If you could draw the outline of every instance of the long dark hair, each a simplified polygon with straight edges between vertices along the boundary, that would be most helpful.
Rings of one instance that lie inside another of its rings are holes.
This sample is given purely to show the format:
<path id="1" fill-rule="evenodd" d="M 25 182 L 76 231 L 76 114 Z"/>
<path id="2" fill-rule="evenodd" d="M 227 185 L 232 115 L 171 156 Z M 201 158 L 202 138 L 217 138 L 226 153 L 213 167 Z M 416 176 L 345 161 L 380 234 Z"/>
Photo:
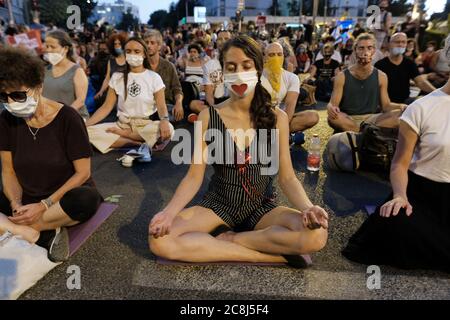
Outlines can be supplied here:
<path id="1" fill-rule="evenodd" d="M 74 48 L 72 40 L 68 34 L 64 31 L 60 30 L 50 31 L 46 36 L 47 39 L 49 37 L 57 40 L 60 46 L 68 48 L 67 57 L 72 62 L 76 63 L 74 56 Z"/>
<path id="2" fill-rule="evenodd" d="M 132 41 L 133 41 L 137 42 L 141 44 L 144 50 L 144 58 L 143 65 L 145 69 L 151 70 L 150 59 L 149 60 L 148 48 L 145 42 L 142 38 L 136 37 L 132 37 L 127 40 L 123 47 L 125 48 L 128 43 Z M 127 92 L 128 92 L 127 88 L 128 78 L 128 74 L 131 72 L 130 67 L 128 63 L 126 63 L 126 68 L 124 74 L 124 79 L 125 101 L 127 98 Z"/>
<path id="3" fill-rule="evenodd" d="M 254 96 L 251 102 L 250 115 L 251 120 L 256 129 L 274 129 L 276 126 L 277 117 L 273 106 L 271 102 L 271 96 L 261 83 L 261 78 L 263 70 L 263 54 L 258 43 L 252 38 L 246 35 L 240 35 L 233 38 L 226 42 L 220 54 L 220 62 L 224 70 L 224 58 L 229 49 L 233 48 L 238 48 L 242 50 L 246 56 L 253 60 L 258 74 L 258 82 L 255 88 Z"/>

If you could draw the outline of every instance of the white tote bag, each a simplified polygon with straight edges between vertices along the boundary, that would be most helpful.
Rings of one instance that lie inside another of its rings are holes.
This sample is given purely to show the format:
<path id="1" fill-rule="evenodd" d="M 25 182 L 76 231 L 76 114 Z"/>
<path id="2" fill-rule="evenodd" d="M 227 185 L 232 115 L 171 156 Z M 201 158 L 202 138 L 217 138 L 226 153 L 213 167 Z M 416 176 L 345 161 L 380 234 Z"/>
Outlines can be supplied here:
<path id="1" fill-rule="evenodd" d="M 0 300 L 15 300 L 27 290 L 33 286 L 51 270 L 59 264 L 51 262 L 47 257 L 47 250 L 34 244 L 31 244 L 20 237 L 12 235 L 10 232 L 5 232 L 0 238 Z"/>

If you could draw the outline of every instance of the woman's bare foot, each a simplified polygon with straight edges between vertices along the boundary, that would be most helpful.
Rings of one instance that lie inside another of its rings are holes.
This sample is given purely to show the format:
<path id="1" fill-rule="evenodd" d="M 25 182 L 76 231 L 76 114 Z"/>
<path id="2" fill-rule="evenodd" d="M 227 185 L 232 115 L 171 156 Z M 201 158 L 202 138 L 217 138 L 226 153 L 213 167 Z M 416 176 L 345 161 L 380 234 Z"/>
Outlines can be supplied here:
<path id="1" fill-rule="evenodd" d="M 236 232 L 230 231 L 219 234 L 219 235 L 215 238 L 219 240 L 233 242 L 236 235 Z"/>
<path id="2" fill-rule="evenodd" d="M 125 138 L 129 138 L 131 133 L 131 130 L 127 130 L 115 127 L 111 127 L 106 130 L 106 132 L 116 134 L 120 136 Z"/>
<path id="3" fill-rule="evenodd" d="M 26 226 L 19 225 L 12 222 L 8 219 L 8 217 L 3 214 L 0 213 L 0 234 L 2 234 L 7 231 L 10 231 L 12 234 L 20 236 L 25 240 L 31 243 L 35 243 L 39 238 L 40 234 L 40 232 L 30 227 Z"/>

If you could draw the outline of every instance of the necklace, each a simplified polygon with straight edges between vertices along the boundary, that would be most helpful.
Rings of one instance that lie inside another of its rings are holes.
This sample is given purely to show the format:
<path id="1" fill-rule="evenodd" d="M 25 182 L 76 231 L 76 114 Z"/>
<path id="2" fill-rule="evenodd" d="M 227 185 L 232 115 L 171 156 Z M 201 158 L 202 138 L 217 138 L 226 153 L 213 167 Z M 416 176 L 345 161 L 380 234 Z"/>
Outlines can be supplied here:
<path id="1" fill-rule="evenodd" d="M 27 124 L 28 128 L 33 137 L 33 140 L 36 141 L 36 136 L 40 129 L 39 127 L 34 133 L 31 128 L 28 124 L 27 122 Z"/>

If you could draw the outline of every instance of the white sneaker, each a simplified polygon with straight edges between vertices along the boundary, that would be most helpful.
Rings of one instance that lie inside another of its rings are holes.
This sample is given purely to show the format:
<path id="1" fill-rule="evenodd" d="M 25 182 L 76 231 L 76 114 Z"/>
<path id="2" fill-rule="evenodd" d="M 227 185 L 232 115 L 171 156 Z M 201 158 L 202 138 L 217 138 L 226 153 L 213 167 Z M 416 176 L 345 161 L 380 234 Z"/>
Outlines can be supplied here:
<path id="1" fill-rule="evenodd" d="M 141 156 L 138 158 L 137 159 L 138 162 L 151 162 L 152 158 L 151 157 L 151 150 L 147 144 L 145 143 L 143 143 L 138 150 L 138 152 Z"/>
<path id="2" fill-rule="evenodd" d="M 122 166 L 127 167 L 132 167 L 133 163 L 133 162 L 135 159 L 134 157 L 127 154 L 125 154 L 125 155 L 118 159 L 117 160 L 117 161 L 121 161 Z"/>

